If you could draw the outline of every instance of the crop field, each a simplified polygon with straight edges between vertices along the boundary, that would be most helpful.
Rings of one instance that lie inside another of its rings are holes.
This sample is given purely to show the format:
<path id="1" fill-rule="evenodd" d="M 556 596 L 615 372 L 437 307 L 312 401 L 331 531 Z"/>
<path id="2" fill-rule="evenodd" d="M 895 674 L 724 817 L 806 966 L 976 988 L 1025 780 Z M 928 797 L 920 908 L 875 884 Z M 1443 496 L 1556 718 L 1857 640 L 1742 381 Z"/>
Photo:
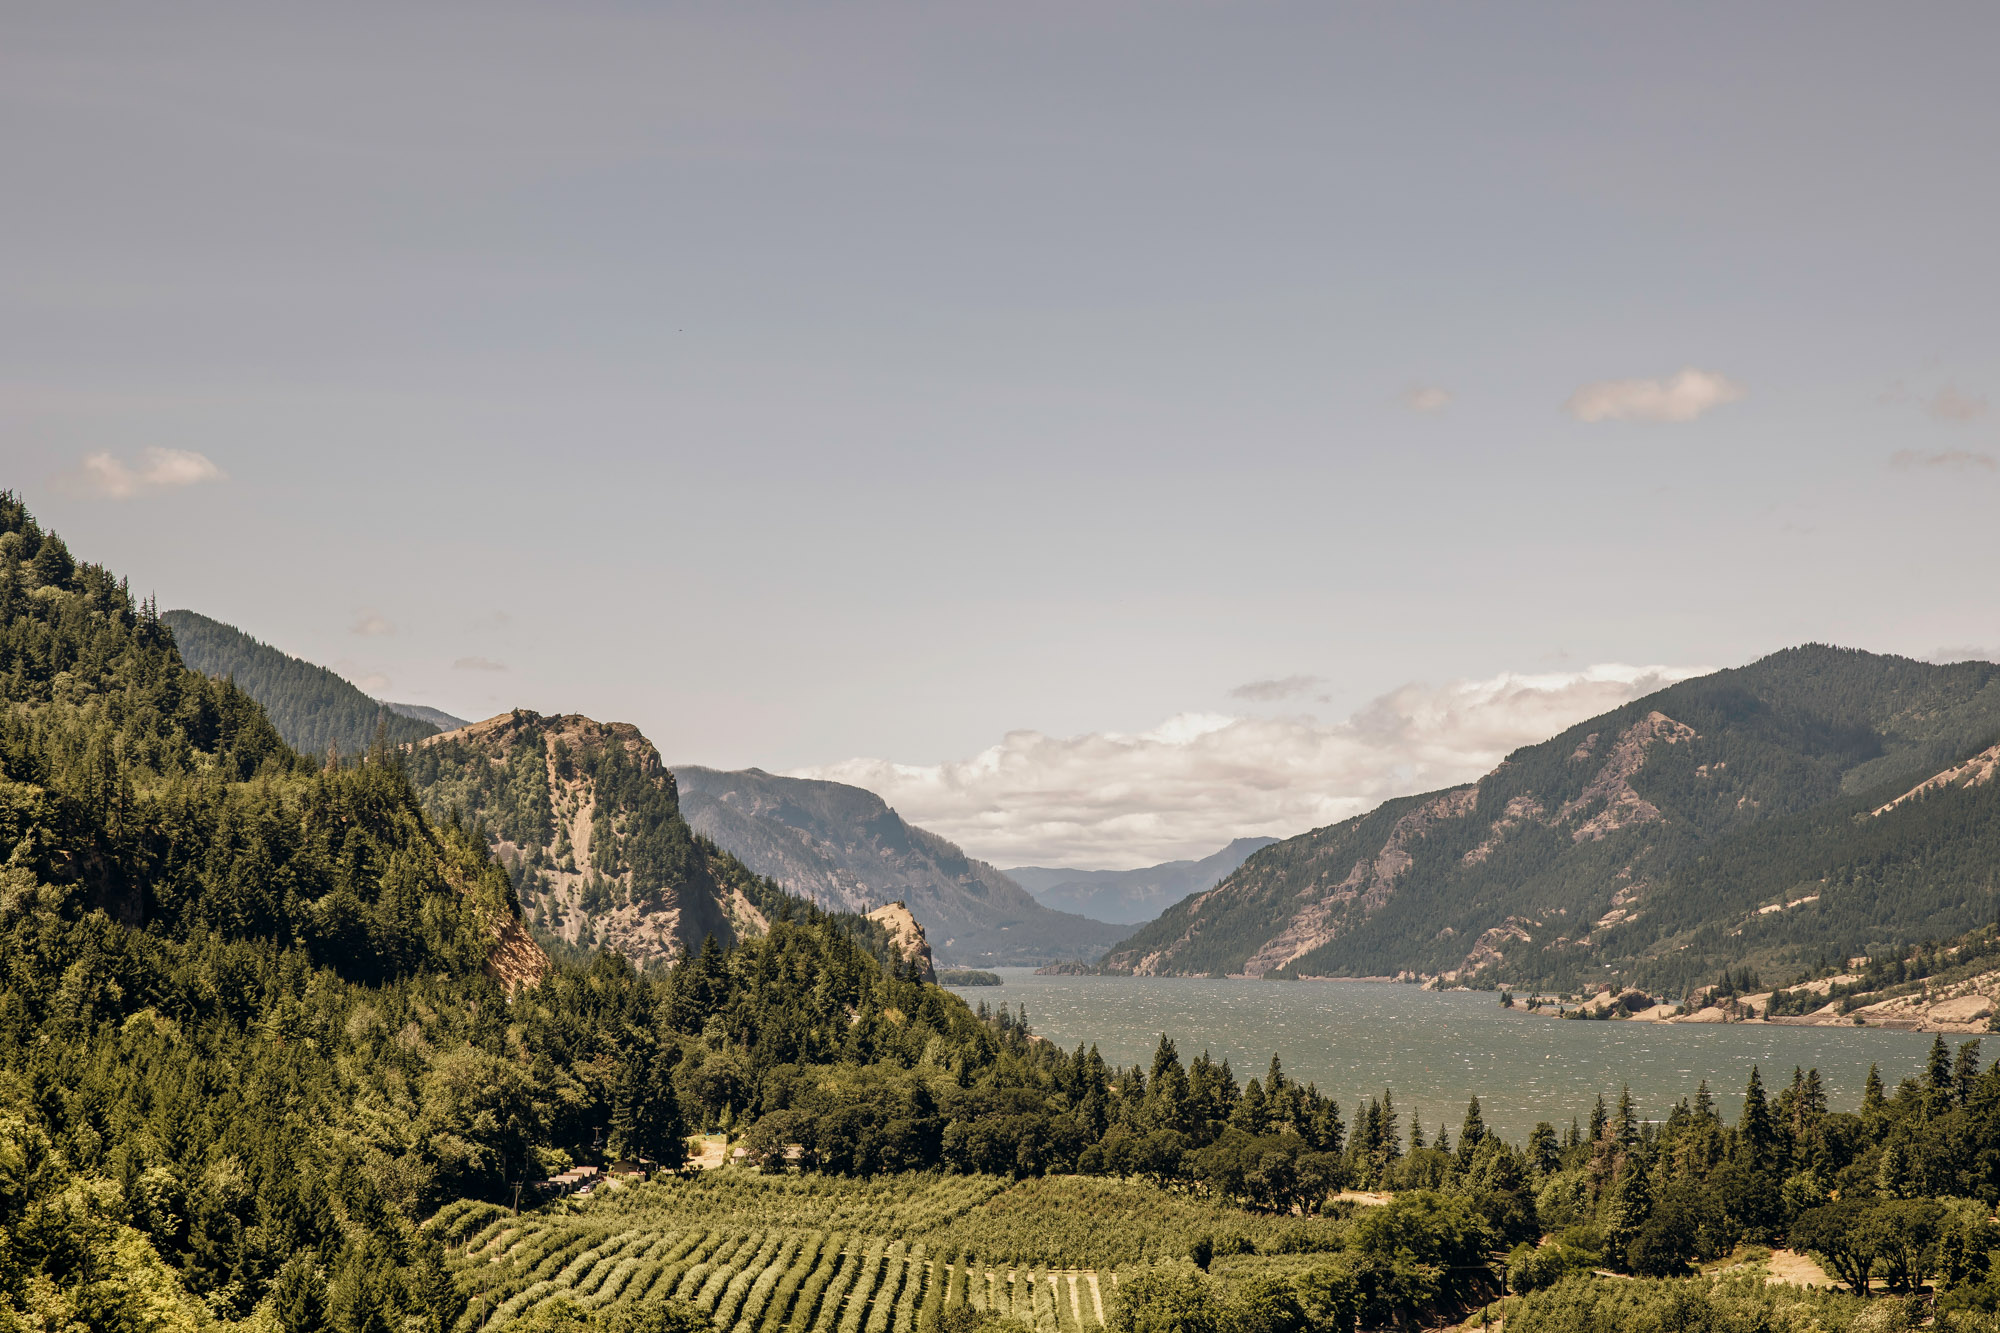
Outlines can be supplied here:
<path id="1" fill-rule="evenodd" d="M 518 1216 L 484 1202 L 451 1205 L 428 1224 L 450 1248 L 456 1278 L 470 1300 L 453 1333 L 502 1328 L 544 1302 L 563 1298 L 587 1310 L 672 1297 L 696 1303 L 727 1333 L 914 1333 L 932 1326 L 945 1305 L 963 1303 L 1025 1322 L 1039 1333 L 1097 1333 L 1104 1323 L 1121 1266 L 1185 1254 L 1195 1238 L 1255 1230 L 1267 1241 L 1292 1225 L 1169 1194 L 1139 1183 L 1071 1177 L 1013 1182 L 991 1177 L 917 1175 L 860 1180 L 821 1176 L 769 1176 L 728 1168 L 695 1177 L 617 1189 L 585 1202 L 559 1202 Z"/>

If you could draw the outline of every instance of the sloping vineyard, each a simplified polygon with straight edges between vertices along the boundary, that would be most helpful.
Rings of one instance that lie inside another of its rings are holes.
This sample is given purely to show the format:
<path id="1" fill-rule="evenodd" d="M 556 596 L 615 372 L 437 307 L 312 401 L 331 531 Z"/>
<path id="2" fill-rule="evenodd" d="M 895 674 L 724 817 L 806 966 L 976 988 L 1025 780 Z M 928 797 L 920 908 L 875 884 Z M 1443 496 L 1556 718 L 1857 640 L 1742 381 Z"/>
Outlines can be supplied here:
<path id="1" fill-rule="evenodd" d="M 1052 1197 L 1043 1182 L 1015 1186 L 993 1178 L 921 1176 L 861 1181 L 824 1177 L 769 1177 L 733 1170 L 623 1190 L 584 1205 L 560 1204 L 517 1216 L 488 1204 L 458 1204 L 441 1211 L 429 1225 L 451 1249 L 456 1280 L 469 1299 L 453 1333 L 502 1328 L 546 1302 L 564 1299 L 586 1310 L 673 1298 L 694 1303 L 728 1333 L 913 1333 L 934 1328 L 946 1307 L 962 1303 L 1019 1320 L 1041 1333 L 1099 1333 L 1116 1279 L 1077 1260 L 1101 1256 L 1115 1263 L 1150 1256 L 1143 1227 L 1160 1222 L 1161 1196 L 1150 1194 L 1145 1214 L 1110 1197 Z M 1054 1229 L 1026 1224 L 1034 1214 L 1069 1208 L 1078 1214 Z M 1028 1193 L 1012 1207 L 994 1207 L 1020 1190 Z M 1044 1240 L 1052 1247 L 1045 1256 L 1029 1252 Z"/>

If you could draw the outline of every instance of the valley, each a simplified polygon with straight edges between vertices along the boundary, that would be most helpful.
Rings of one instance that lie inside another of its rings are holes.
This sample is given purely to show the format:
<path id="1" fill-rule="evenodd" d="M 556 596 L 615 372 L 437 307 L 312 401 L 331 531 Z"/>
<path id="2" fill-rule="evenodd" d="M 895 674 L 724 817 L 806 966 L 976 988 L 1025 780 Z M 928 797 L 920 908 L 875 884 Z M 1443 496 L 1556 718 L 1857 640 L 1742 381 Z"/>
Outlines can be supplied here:
<path id="1" fill-rule="evenodd" d="M 1992 765 L 1958 737 L 1990 701 L 1978 671 L 1934 677 L 1868 661 L 1919 698 L 1873 734 L 1782 709 L 1721 760 L 1697 748 L 1738 715 L 1638 704 L 1626 722 L 1517 754 L 1492 782 L 1390 803 L 1372 816 L 1267 847 L 1160 919 L 1179 930 L 1145 976 L 1008 967 L 964 996 L 938 983 L 927 909 L 954 932 L 1044 919 L 1049 930 L 1119 929 L 1064 916 L 855 788 L 692 770 L 688 786 L 765 838 L 837 905 L 797 893 L 696 829 L 677 777 L 634 726 L 519 709 L 441 732 L 226 627 L 182 621 L 235 665 L 220 678 L 189 668 L 170 622 L 0 492 L 0 1225 L 0 1326 L 288 1333 L 957 1333 L 1383 1329 L 1504 1317 L 1517 1332 L 1563 1329 L 1577 1305 L 1676 1309 L 1693 1300 L 1855 1331 L 1922 1292 L 1977 1321 L 2000 1308 L 1993 1232 L 2000 1077 L 1979 1046 L 1904 1030 L 1897 1005 L 1934 1018 L 1992 975 L 1990 927 L 1818 967 L 1767 991 L 1741 960 L 1700 993 L 1737 1022 L 1552 1021 L 1481 988 L 1535 955 L 1489 939 L 1476 969 L 1426 987 L 1299 981 L 1414 898 L 1436 912 L 1456 874 L 1483 883 L 1539 845 L 1587 903 L 1603 851 L 1660 877 L 1606 932 L 1676 912 L 1669 895 L 1748 905 L 1729 939 L 1797 947 L 1853 920 L 1867 838 L 1890 838 L 1869 872 L 1885 879 L 1977 863 Z M 1264 904 L 1297 874 L 1308 890 L 1229 946 L 1266 981 L 1164 975 L 1178 959 L 1229 956 L 1201 904 Z M 1937 893 L 1878 912 L 1869 930 L 1953 917 Z M 1754 803 L 1805 832 L 1736 845 Z M 1693 799 L 1721 763 L 1749 770 L 1730 805 Z M 1801 893 L 1797 867 L 1815 856 L 1854 869 Z M 1852 1000 L 1863 1026 L 1782 1022 Z M 1848 1292 L 1767 1282 L 1777 1272 L 1832 1275 Z M 1385 839 L 1320 897 L 1346 855 Z M 1650 769 L 1683 753 L 1679 789 Z M 1765 903 L 1710 880 L 1776 888 Z M 392 742 L 389 716 L 425 731 Z"/>

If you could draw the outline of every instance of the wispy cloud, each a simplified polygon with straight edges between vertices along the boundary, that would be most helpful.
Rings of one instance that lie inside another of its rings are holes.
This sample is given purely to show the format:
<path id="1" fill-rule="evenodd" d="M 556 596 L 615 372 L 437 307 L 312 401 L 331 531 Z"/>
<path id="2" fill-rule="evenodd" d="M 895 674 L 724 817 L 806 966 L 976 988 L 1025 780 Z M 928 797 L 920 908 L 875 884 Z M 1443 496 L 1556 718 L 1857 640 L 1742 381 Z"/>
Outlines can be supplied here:
<path id="1" fill-rule="evenodd" d="M 364 637 L 384 637 L 393 635 L 396 631 L 396 626 L 378 611 L 364 610 L 358 614 L 350 629 L 350 633 Z"/>
<path id="2" fill-rule="evenodd" d="M 480 656 L 467 656 L 454 660 L 453 669 L 486 672 L 502 672 L 508 669 L 504 663 Z"/>
<path id="3" fill-rule="evenodd" d="M 1925 405 L 1925 412 L 1937 420 L 1958 424 L 1966 423 L 1984 416 L 1989 409 L 1989 401 L 1984 395 L 1974 396 L 1962 393 L 1951 383 L 1940 388 Z"/>
<path id="4" fill-rule="evenodd" d="M 1297 696 L 1308 691 L 1321 682 L 1321 677 L 1306 675 L 1293 675 L 1285 677 L 1252 681 L 1238 686 L 1230 691 L 1230 697 L 1253 702 L 1273 702 Z"/>
<path id="5" fill-rule="evenodd" d="M 1991 649 L 1974 645 L 1943 646 L 1927 656 L 1924 660 L 1934 664 L 1945 665 L 1969 661 L 2000 661 L 2000 654 Z"/>
<path id="6" fill-rule="evenodd" d="M 226 474 L 212 461 L 199 452 L 148 446 L 134 465 L 103 451 L 87 455 L 78 467 L 61 478 L 65 488 L 76 494 L 121 500 L 133 498 L 150 492 L 182 488 L 204 482 L 225 479 Z"/>
<path id="7" fill-rule="evenodd" d="M 1641 421 L 1677 423 L 1691 421 L 1717 407 L 1743 399 L 1748 388 L 1720 374 L 1689 367 L 1666 379 L 1630 379 L 1595 381 L 1580 387 L 1567 402 L 1566 411 L 1582 422 Z"/>
<path id="8" fill-rule="evenodd" d="M 1935 420 L 1952 424 L 1965 424 L 1985 416 L 1991 408 L 1987 396 L 1964 393 L 1954 383 L 1946 382 L 1927 397 L 1912 391 L 1903 380 L 1897 379 L 1879 396 L 1882 403 L 1896 405 L 1914 405 Z"/>
<path id="9" fill-rule="evenodd" d="M 1402 397 L 1403 404 L 1410 411 L 1421 414 L 1434 414 L 1446 408 L 1454 398 L 1451 392 L 1439 386 L 1414 386 L 1405 391 Z"/>
<path id="10" fill-rule="evenodd" d="M 1890 466 L 1900 470 L 1996 470 L 2000 465 L 1992 454 L 1963 450 L 1923 451 L 1904 449 L 1891 455 Z"/>
<path id="11" fill-rule="evenodd" d="M 996 863 L 1128 868 L 1203 853 L 1238 836 L 1263 833 L 1286 836 L 1352 816 L 1390 797 L 1467 781 L 1493 768 L 1508 752 L 1705 669 L 1610 664 L 1561 674 L 1507 675 L 1434 687 L 1414 683 L 1385 695 L 1343 722 L 1183 713 L 1139 735 L 1103 732 L 1067 737 L 1017 730 L 972 758 L 932 765 L 906 765 L 866 757 L 801 772 L 877 791 L 907 818 Z"/>

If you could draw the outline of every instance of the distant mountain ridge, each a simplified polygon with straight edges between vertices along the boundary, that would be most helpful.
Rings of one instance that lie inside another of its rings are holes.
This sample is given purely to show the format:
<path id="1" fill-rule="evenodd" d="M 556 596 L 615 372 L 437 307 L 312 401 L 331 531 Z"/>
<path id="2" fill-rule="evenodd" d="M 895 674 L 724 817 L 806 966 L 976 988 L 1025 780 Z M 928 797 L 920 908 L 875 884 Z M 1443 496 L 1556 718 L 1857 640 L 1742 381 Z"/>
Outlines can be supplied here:
<path id="1" fill-rule="evenodd" d="M 346 756 L 364 753 L 379 738 L 392 745 L 416 741 L 440 731 L 436 721 L 409 711 L 414 706 L 386 704 L 374 699 L 331 670 L 287 654 L 233 627 L 185 608 L 163 612 L 159 618 L 172 631 L 183 661 L 191 668 L 215 679 L 229 678 L 260 703 L 285 742 L 298 751 L 318 757 L 333 749 Z"/>
<path id="2" fill-rule="evenodd" d="M 1992 920 L 2000 899 L 2000 765 L 1986 760 L 2000 734 L 2000 665 L 1975 661 L 1946 666 L 1811 644 L 1668 688 L 1516 752 L 1479 782 L 1387 802 L 1372 812 L 1261 849 L 1219 886 L 1181 901 L 1105 956 L 1106 969 L 1155 974 L 1422 975 L 1572 986 L 1613 977 L 1663 988 L 1709 980 L 1726 963 L 1794 964 L 1875 952 L 1903 943 L 1957 934 Z"/>
<path id="3" fill-rule="evenodd" d="M 1014 867 L 1002 871 L 1046 906 L 1114 923 L 1135 924 L 1146 922 L 1183 897 L 1206 890 L 1235 870 L 1253 853 L 1280 840 L 1273 836 L 1237 838 L 1219 851 L 1199 860 L 1179 860 L 1131 870 L 1082 870 L 1042 867 Z"/>
<path id="4" fill-rule="evenodd" d="M 956 965 L 1035 964 L 1096 956 L 1126 933 L 1123 927 L 1049 909 L 995 867 L 969 857 L 949 841 L 906 822 L 871 791 L 834 782 L 776 776 L 759 770 L 725 771 L 695 766 L 676 766 L 681 802 L 691 826 L 734 854 L 757 873 L 826 907 L 861 912 L 893 900 L 907 902 L 941 961 Z"/>

